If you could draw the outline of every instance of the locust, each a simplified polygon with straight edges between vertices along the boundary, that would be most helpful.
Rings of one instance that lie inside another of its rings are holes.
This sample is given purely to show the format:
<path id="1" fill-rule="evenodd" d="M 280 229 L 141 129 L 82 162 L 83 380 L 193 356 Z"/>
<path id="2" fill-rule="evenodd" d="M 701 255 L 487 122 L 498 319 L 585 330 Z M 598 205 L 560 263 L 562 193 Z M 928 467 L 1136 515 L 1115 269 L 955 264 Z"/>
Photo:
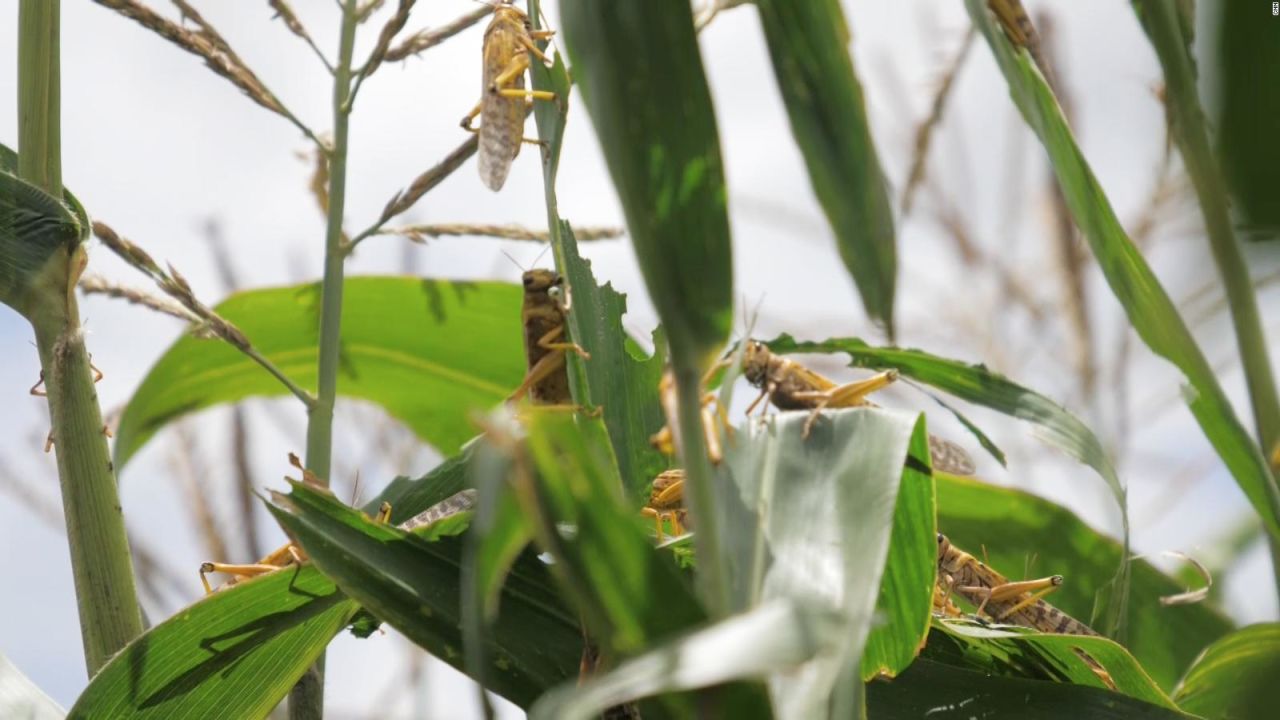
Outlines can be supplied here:
<path id="1" fill-rule="evenodd" d="M 772 353 L 764 343 L 748 339 L 744 350 L 743 375 L 751 384 L 760 389 L 760 394 L 747 409 L 748 415 L 767 397 L 774 406 L 783 410 L 811 409 L 811 413 L 801 433 L 807 437 L 821 410 L 828 408 L 878 407 L 865 396 L 895 382 L 898 377 L 897 371 L 892 369 L 876 374 L 870 378 L 841 385 L 805 367 L 794 360 Z M 934 468 L 955 475 L 972 475 L 975 471 L 973 460 L 965 450 L 952 442 L 930 435 L 928 439 Z"/>
<path id="2" fill-rule="evenodd" d="M 1042 598 L 1063 586 L 1063 576 L 1057 575 L 1026 581 L 1011 581 L 985 563 L 953 545 L 945 535 L 938 533 L 937 578 L 934 594 L 934 608 L 945 616 L 957 616 L 961 613 L 950 600 L 952 591 L 976 606 L 975 614 L 980 618 L 984 613 L 995 621 L 1027 627 L 1046 633 L 1086 636 L 1100 636 L 1092 628 L 1048 603 Z M 1080 648 L 1074 648 L 1075 652 L 1108 687 L 1115 689 L 1115 683 L 1106 669 Z"/>
<path id="3" fill-rule="evenodd" d="M 653 518 L 655 523 L 655 535 L 659 543 L 665 537 L 664 527 L 669 523 L 675 536 L 682 535 L 688 527 L 687 512 L 683 505 L 683 486 L 685 479 L 684 469 L 674 468 L 660 473 L 653 481 L 649 501 L 640 511 L 643 516 Z"/>
<path id="4" fill-rule="evenodd" d="M 551 91 L 525 89 L 525 73 L 530 67 L 530 55 L 547 65 L 551 62 L 536 45 L 536 41 L 549 39 L 555 31 L 533 29 L 527 14 L 513 5 L 512 0 L 499 0 L 495 6 L 493 17 L 484 34 L 483 49 L 482 93 L 480 101 L 461 121 L 461 127 L 479 135 L 478 163 L 480 177 L 487 187 L 496 192 L 504 185 L 511 166 L 523 143 L 540 144 L 537 140 L 524 138 L 524 124 L 530 104 L 536 100 L 555 101 L 557 96 Z M 480 128 L 472 128 L 472 122 L 479 115 Z"/>
<path id="5" fill-rule="evenodd" d="M 527 395 L 535 405 L 572 405 L 565 353 L 573 352 L 585 360 L 590 358 L 589 353 L 576 344 L 565 340 L 565 326 L 571 302 L 563 277 L 553 270 L 533 269 L 523 273 L 522 282 L 524 291 L 521 315 L 528 371 L 522 383 L 508 398 L 508 402 L 515 402 Z"/>
<path id="6" fill-rule="evenodd" d="M 946 536 L 938 533 L 938 581 L 948 595 L 952 590 L 977 606 L 976 615 L 985 613 L 994 620 L 1028 627 L 1049 633 L 1095 636 L 1099 634 L 1086 625 L 1044 601 L 1043 597 L 1061 587 L 1064 581 L 1061 575 L 1026 581 L 1011 581 L 972 555 L 952 545 Z"/>

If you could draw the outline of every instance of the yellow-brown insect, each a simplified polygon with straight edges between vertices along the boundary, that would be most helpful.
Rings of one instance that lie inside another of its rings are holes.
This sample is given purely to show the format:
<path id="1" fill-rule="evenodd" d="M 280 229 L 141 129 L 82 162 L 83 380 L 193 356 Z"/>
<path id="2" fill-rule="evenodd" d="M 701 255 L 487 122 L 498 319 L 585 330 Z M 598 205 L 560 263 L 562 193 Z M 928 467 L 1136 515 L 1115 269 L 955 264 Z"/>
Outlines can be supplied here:
<path id="1" fill-rule="evenodd" d="M 748 339 L 744 351 L 743 374 L 750 383 L 760 389 L 760 394 L 746 411 L 749 415 L 766 396 L 778 409 L 811 409 L 811 414 L 804 426 L 803 433 L 806 437 L 820 412 L 826 408 L 877 407 L 865 396 L 894 382 L 898 378 L 897 370 L 884 371 L 864 380 L 840 385 L 793 360 L 773 353 L 761 342 Z M 973 460 L 964 449 L 949 441 L 929 435 L 929 444 L 934 467 L 944 472 L 957 475 L 971 475 L 975 470 Z"/>
<path id="2" fill-rule="evenodd" d="M 945 616 L 955 616 L 960 612 L 949 600 L 953 591 L 976 606 L 976 613 L 980 618 L 984 613 L 995 621 L 1027 627 L 1047 633 L 1093 636 L 1100 635 L 1086 625 L 1046 602 L 1043 597 L 1061 587 L 1064 578 L 1060 575 L 1026 581 L 1011 581 L 972 555 L 952 545 L 946 536 L 940 533 L 936 536 L 938 542 L 937 579 L 934 595 L 934 609 Z M 1108 687 L 1115 689 L 1115 683 L 1106 669 L 1079 647 L 1074 651 Z"/>
<path id="3" fill-rule="evenodd" d="M 586 359 L 591 357 L 584 349 L 574 343 L 564 341 L 566 320 L 570 305 L 570 298 L 562 277 L 554 270 L 534 269 L 525 272 L 522 277 L 524 292 L 522 310 L 524 341 L 528 370 L 523 382 L 508 398 L 509 403 L 528 395 L 535 404 L 548 405 L 572 405 L 565 353 L 571 351 Z"/>
<path id="4" fill-rule="evenodd" d="M 666 524 L 670 524 L 672 535 L 682 535 L 688 527 L 687 512 L 683 505 L 683 486 L 685 478 L 685 470 L 676 468 L 662 472 L 653 480 L 649 502 L 640 510 L 643 516 L 653 518 L 655 523 L 655 536 L 660 543 L 666 534 L 664 530 Z"/>
<path id="5" fill-rule="evenodd" d="M 970 554 L 952 545 L 945 535 L 938 533 L 938 582 L 948 594 L 953 591 L 977 606 L 977 614 L 981 615 L 985 612 L 993 620 L 1030 627 L 1048 633 L 1086 635 L 1098 635 L 1091 628 L 1041 599 L 1062 585 L 1062 575 L 1027 581 L 1011 581 Z"/>
<path id="6" fill-rule="evenodd" d="M 503 186 L 512 163 L 524 142 L 538 143 L 523 137 L 525 120 L 529 103 L 535 100 L 553 101 L 557 98 L 551 91 L 525 90 L 525 74 L 530 66 L 530 55 L 545 63 L 551 63 L 534 42 L 550 38 L 555 32 L 547 30 L 533 30 L 526 13 L 513 5 L 511 0 L 500 0 L 495 7 L 493 17 L 485 32 L 483 47 L 483 79 L 481 100 L 461 122 L 463 128 L 479 134 L 478 162 L 480 175 L 485 185 L 496 192 Z M 479 129 L 472 128 L 471 123 L 477 115 L 482 119 Z"/>

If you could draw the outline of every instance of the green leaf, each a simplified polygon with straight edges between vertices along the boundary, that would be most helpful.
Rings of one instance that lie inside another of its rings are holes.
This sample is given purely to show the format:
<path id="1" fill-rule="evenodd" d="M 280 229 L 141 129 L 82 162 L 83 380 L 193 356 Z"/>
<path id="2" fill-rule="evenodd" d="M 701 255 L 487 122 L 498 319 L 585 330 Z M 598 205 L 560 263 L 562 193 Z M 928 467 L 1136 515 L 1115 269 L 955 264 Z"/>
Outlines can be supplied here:
<path id="1" fill-rule="evenodd" d="M 695 690 L 743 678 L 762 678 L 770 673 L 786 671 L 824 651 L 836 651 L 840 642 L 838 615 L 830 609 L 804 606 L 793 600 L 778 600 L 699 629 L 665 643 L 620 664 L 616 670 L 588 681 L 577 687 L 563 686 L 546 694 L 530 711 L 530 720 L 585 720 L 633 699 L 676 690 Z M 754 705 L 743 703 L 726 707 L 721 697 L 712 706 L 716 717 L 767 717 L 768 699 L 758 696 Z"/>
<path id="2" fill-rule="evenodd" d="M 466 672 L 486 687 L 489 663 L 487 637 L 498 614 L 501 591 L 513 565 L 532 539 L 532 530 L 506 480 L 512 465 L 511 460 L 488 443 L 479 444 L 471 475 L 477 487 L 477 507 L 464 550 L 461 578 L 461 610 Z"/>
<path id="3" fill-rule="evenodd" d="M 61 720 L 67 715 L 61 708 L 4 656 L 0 654 L 0 717 L 11 718 L 21 718 L 25 720 Z"/>
<path id="4" fill-rule="evenodd" d="M 646 358 L 623 329 L 621 317 L 626 313 L 626 297 L 613 289 L 611 285 L 598 286 L 588 261 L 580 257 L 571 225 L 559 216 L 555 191 L 555 179 L 563 137 L 570 81 L 562 56 L 557 52 L 552 68 L 535 62 L 531 70 L 534 88 L 556 92 L 557 103 L 535 103 L 534 110 L 540 138 L 544 143 L 544 193 L 557 269 L 567 279 L 573 310 L 567 315 L 568 336 L 592 355 L 590 362 L 569 356 L 570 382 L 576 403 L 588 407 L 601 407 L 624 484 L 630 495 L 646 492 L 652 478 L 666 467 L 666 460 L 649 445 L 648 438 L 665 423 L 654 389 L 660 379 L 665 359 L 661 350 Z M 539 4 L 534 0 L 529 5 L 530 17 L 540 19 Z M 661 338 L 655 336 L 655 347 L 663 348 Z"/>
<path id="5" fill-rule="evenodd" d="M 912 663 L 928 633 L 932 608 L 933 585 L 935 581 L 937 552 L 935 517 L 935 493 L 933 476 L 928 470 L 931 462 L 927 433 L 915 433 L 912 437 L 895 507 L 889 550 L 876 607 L 876 616 L 881 619 L 872 627 L 861 664 L 862 679 L 896 675 Z"/>
<path id="6" fill-rule="evenodd" d="M 642 273 L 677 360 L 702 365 L 726 342 L 732 319 L 732 265 L 725 182 L 713 107 L 696 40 L 690 4 L 684 0 L 613 0 L 607 4 L 588 0 L 561 0 L 560 9 L 564 40 L 573 64 L 572 73 L 590 113 L 626 217 Z"/>
<path id="7" fill-rule="evenodd" d="M 1280 116 L 1280 45 L 1275 36 L 1276 17 L 1259 18 L 1266 12 L 1265 3 L 1222 2 L 1214 5 L 1220 9 L 1215 46 L 1218 52 L 1215 77 L 1210 79 L 1210 87 L 1221 100 L 1218 128 L 1218 149 L 1226 179 L 1249 231 L 1245 236 L 1257 239 L 1280 239 L 1280 194 L 1276 193 L 1280 163 L 1280 135 L 1276 131 L 1275 119 Z"/>
<path id="8" fill-rule="evenodd" d="M 346 597 L 314 567 L 292 568 L 222 589 L 154 627 L 116 656 L 91 682 L 72 711 L 82 717 L 176 717 L 214 717 L 261 717 L 279 702 L 332 638 L 358 615 L 361 606 Z M 446 461 L 420 479 L 398 478 L 366 507 L 372 513 L 384 500 L 393 503 L 392 522 L 403 521 L 464 488 L 469 452 Z"/>
<path id="9" fill-rule="evenodd" d="M 894 368 L 905 376 L 932 386 L 955 396 L 1029 422 L 1036 426 L 1040 437 L 1095 470 L 1108 485 L 1119 508 L 1122 520 L 1123 542 L 1127 548 L 1129 533 L 1126 491 L 1101 443 L 1088 427 L 1063 407 L 1042 395 L 1015 383 L 981 365 L 973 365 L 935 356 L 920 350 L 870 346 L 857 338 L 840 338 L 817 342 L 799 342 L 785 334 L 767 344 L 774 352 L 844 352 L 850 356 L 852 367 L 881 369 Z M 1127 597 L 1122 593 L 1113 596 L 1107 622 L 1113 627 L 1126 612 Z M 1128 585 L 1126 554 L 1116 556 L 1114 582 L 1123 589 Z"/>
<path id="10" fill-rule="evenodd" d="M 1013 100 L 1046 149 L 1070 211 L 1091 248 L 1114 294 L 1124 307 L 1133 327 L 1152 351 L 1174 364 L 1183 373 L 1189 386 L 1183 391 L 1191 410 L 1205 434 L 1263 520 L 1273 538 L 1280 540 L 1280 491 L 1261 452 L 1235 414 L 1212 369 L 1153 272 L 1125 232 L 1076 143 L 1051 91 L 1025 54 L 1016 52 L 999 29 L 993 26 L 984 1 L 966 0 L 966 6 L 976 27 L 983 33 L 1008 83 Z"/>
<path id="11" fill-rule="evenodd" d="M 1077 720 L 1082 717 L 1097 720 L 1180 720 L 1186 717 L 1181 713 L 1098 688 L 989 674 L 921 658 L 896 679 L 867 683 L 868 717 L 878 720 L 917 720 L 938 715 L 939 709 L 952 710 L 961 717 L 975 717 L 990 720 L 1012 720 L 1026 718 L 1041 720 Z"/>
<path id="12" fill-rule="evenodd" d="M 327 494 L 302 483 L 294 483 L 289 495 L 276 495 L 270 509 L 275 517 L 301 545 L 315 564 L 363 607 L 445 662 L 464 670 L 460 606 L 460 574 L 464 539 L 456 536 L 432 536 L 441 530 L 433 525 L 417 533 L 407 533 L 392 526 L 378 523 Z M 582 640 L 576 619 L 560 602 L 541 562 L 528 554 L 516 563 L 504 588 L 503 607 L 490 637 L 488 687 L 524 708 L 550 686 L 576 674 Z M 448 519 L 449 532 L 462 529 Z"/>
<path id="13" fill-rule="evenodd" d="M 62 251 L 68 254 L 87 238 L 88 227 L 82 206 L 68 192 L 66 203 L 17 176 L 18 155 L 7 147 L 0 145 L 0 300 L 26 316 L 29 312 L 29 304 L 39 300 L 31 297 L 32 289 L 42 284 L 42 276 L 51 259 L 63 265 L 50 270 L 65 279 L 67 271 L 65 256 L 55 260 L 55 254 Z"/>
<path id="14" fill-rule="evenodd" d="M 1205 649 L 1180 682 L 1174 693 L 1174 698 L 1186 711 L 1212 718 L 1229 718 L 1233 720 L 1262 720 L 1275 716 L 1275 682 L 1280 676 L 1280 623 L 1263 623 L 1249 626 L 1227 635 Z"/>
<path id="15" fill-rule="evenodd" d="M 400 277 L 355 277 L 345 280 L 339 395 L 374 401 L 442 453 L 451 456 L 472 433 L 467 414 L 501 401 L 519 384 L 525 372 L 520 327 L 521 288 L 496 282 L 440 281 Z M 223 342 L 184 337 L 174 344 L 150 370 L 126 408 L 116 435 L 115 460 L 119 469 L 165 424 L 192 411 L 253 396 L 281 396 L 288 391 L 252 360 Z M 216 307 L 217 312 L 241 328 L 263 355 L 301 386 L 314 390 L 317 364 L 319 284 L 238 292 Z"/>
<path id="16" fill-rule="evenodd" d="M 88 718 L 265 717 L 324 650 L 331 639 L 352 620 L 359 608 L 313 567 L 295 567 L 231 586 L 197 602 L 139 636 L 98 672 L 71 710 L 68 718 Z"/>
<path id="17" fill-rule="evenodd" d="M 983 670 L 991 674 L 1045 679 L 1106 689 L 1107 684 L 1075 650 L 1081 649 L 1104 668 L 1114 686 L 1114 691 L 1148 703 L 1176 710 L 1176 706 L 1123 647 L 1106 638 L 1072 635 L 1047 634 L 1019 627 L 989 627 L 965 620 L 935 619 L 926 652 L 930 659 L 948 661 L 960 666 Z"/>
<path id="18" fill-rule="evenodd" d="M 868 316 L 886 327 L 889 337 L 893 338 L 893 307 L 896 271 L 896 257 L 893 216 L 888 191 L 872 138 L 861 87 L 849 52 L 850 34 L 838 0 L 756 0 L 780 91 L 786 104 L 792 132 L 804 156 L 814 191 L 835 234 L 840 254 L 855 281 Z"/>
<path id="19" fill-rule="evenodd" d="M 666 424 L 656 391 L 665 365 L 664 343 L 660 333 L 654 333 L 655 354 L 646 357 L 622 328 L 622 316 L 626 311 L 626 297 L 615 291 L 611 285 L 598 286 L 589 263 L 578 255 L 576 244 L 566 245 L 565 270 L 574 294 L 574 310 L 568 317 L 572 337 L 592 355 L 590 360 L 581 362 L 593 404 L 599 404 L 613 447 L 622 483 L 629 496 L 637 498 L 646 495 L 654 477 L 668 467 L 668 460 L 651 446 L 649 438 Z M 572 239 L 572 231 L 565 222 L 563 232 Z"/>
<path id="20" fill-rule="evenodd" d="M 938 527 L 958 546 L 985 560 L 1010 579 L 1026 579 L 1063 574 L 1066 583 L 1046 600 L 1088 625 L 1109 600 L 1112 571 L 1122 555 L 1120 544 L 1091 529 L 1065 508 L 1028 493 L 994 486 L 972 480 L 940 475 L 937 479 Z M 1231 630 L 1231 623 L 1216 611 L 1202 604 L 1163 607 L 1158 598 L 1186 589 L 1143 560 L 1132 561 L 1130 602 L 1124 621 L 1127 647 L 1162 688 L 1168 690 L 1201 649 Z"/>
<path id="21" fill-rule="evenodd" d="M 563 140 L 571 84 L 567 68 L 560 53 L 556 51 L 551 68 L 538 61 L 531 62 L 530 71 L 533 89 L 557 93 L 555 102 L 534 101 L 533 110 L 540 140 L 544 142 L 543 155 L 545 190 L 550 201 L 548 210 L 554 210 L 554 186 Z M 539 0 L 528 0 L 529 17 L 534 29 L 543 29 L 542 14 Z M 538 47 L 545 52 L 550 43 L 541 40 Z"/>
<path id="22" fill-rule="evenodd" d="M 801 437 L 808 412 L 783 412 L 762 424 L 749 424 L 729 447 L 725 463 L 732 481 L 715 482 L 718 523 L 733 584 L 734 606 L 743 610 L 778 598 L 820 604 L 838 613 L 839 648 L 770 681 L 774 706 L 783 717 L 824 717 L 839 679 L 861 658 L 873 617 L 890 540 L 891 525 L 908 448 L 927 446 L 927 434 L 915 415 L 879 409 L 861 408 L 828 413 L 829 421 L 814 426 L 808 438 Z M 917 565 L 904 571 L 904 577 L 929 574 L 936 555 L 922 555 L 903 546 L 897 559 Z M 916 647 L 919 635 L 918 616 L 902 634 L 889 641 Z M 932 594 L 927 579 L 915 592 Z"/>
<path id="23" fill-rule="evenodd" d="M 633 653 L 657 640 L 693 626 L 707 618 L 686 579 L 668 553 L 656 551 L 643 529 L 642 519 L 622 494 L 617 469 L 602 420 L 577 414 L 531 408 L 523 417 L 529 469 L 516 475 L 516 494 L 526 517 L 533 523 L 536 543 L 555 559 L 550 569 L 582 615 L 584 624 L 607 657 Z M 560 528 L 574 527 L 572 535 L 565 537 Z"/>
<path id="24" fill-rule="evenodd" d="M 1226 294 L 1254 417 L 1256 431 L 1262 445 L 1269 449 L 1280 441 L 1280 402 L 1253 282 L 1232 223 L 1226 184 L 1211 145 L 1208 124 L 1201 107 L 1192 48 L 1191 18 L 1184 18 L 1171 3 L 1135 0 L 1134 7 L 1161 63 L 1165 77 L 1166 105 L 1172 134 L 1194 185 L 1204 219 L 1208 243 Z M 1272 512 L 1280 513 L 1280 490 L 1275 489 L 1274 478 L 1269 498 Z M 1271 138 L 1269 146 L 1280 149 L 1280 143 Z M 1259 157 L 1266 151 L 1264 145 L 1253 153 Z"/>

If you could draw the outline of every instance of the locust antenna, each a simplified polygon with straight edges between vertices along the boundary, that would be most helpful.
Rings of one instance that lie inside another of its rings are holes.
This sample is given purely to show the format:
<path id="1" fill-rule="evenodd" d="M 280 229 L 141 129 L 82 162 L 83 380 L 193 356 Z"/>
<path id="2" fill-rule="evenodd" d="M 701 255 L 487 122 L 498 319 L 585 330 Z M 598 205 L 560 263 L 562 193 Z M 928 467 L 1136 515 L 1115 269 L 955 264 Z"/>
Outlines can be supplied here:
<path id="1" fill-rule="evenodd" d="M 504 250 L 500 250 L 501 254 L 504 256 L 515 266 L 522 272 L 527 272 L 527 268 L 526 268 L 520 263 L 511 255 Z"/>
<path id="2" fill-rule="evenodd" d="M 532 264 L 536 266 L 537 264 L 546 253 L 547 251 L 551 249 L 551 245 L 549 244 L 544 247 L 544 248 L 535 258 Z"/>

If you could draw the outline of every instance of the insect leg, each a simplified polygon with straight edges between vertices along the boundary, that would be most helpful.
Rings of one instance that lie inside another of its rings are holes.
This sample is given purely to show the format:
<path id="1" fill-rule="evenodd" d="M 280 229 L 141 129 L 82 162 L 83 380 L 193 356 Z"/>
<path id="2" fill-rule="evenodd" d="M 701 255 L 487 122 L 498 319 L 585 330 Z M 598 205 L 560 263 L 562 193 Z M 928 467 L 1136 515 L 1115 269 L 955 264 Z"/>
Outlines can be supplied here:
<path id="1" fill-rule="evenodd" d="M 555 101 L 556 95 L 553 91 L 532 90 L 502 87 L 496 90 L 499 95 L 510 98 L 527 98 L 531 100 Z"/>
<path id="2" fill-rule="evenodd" d="M 471 122 L 482 112 L 482 103 L 478 101 L 473 108 L 460 122 L 461 127 L 469 132 L 478 133 L 479 129 L 472 127 Z"/>
<path id="3" fill-rule="evenodd" d="M 823 391 L 800 391 L 793 394 L 799 399 L 824 400 L 823 406 L 839 408 L 860 406 L 866 402 L 865 396 L 873 392 L 880 390 L 896 381 L 898 377 L 898 370 L 890 369 L 863 380 L 849 383 Z"/>
<path id="4" fill-rule="evenodd" d="M 575 353 L 585 360 L 590 360 L 590 354 L 580 346 L 575 343 L 569 342 L 555 342 L 556 338 L 562 336 L 564 332 L 564 325 L 558 325 L 538 339 L 537 345 L 545 349 L 556 351 L 571 351 Z"/>
<path id="5" fill-rule="evenodd" d="M 492 93 L 511 88 L 515 79 L 523 76 L 524 72 L 531 66 L 527 54 L 520 53 L 513 56 L 504 70 L 492 79 L 488 90 Z"/>
<path id="6" fill-rule="evenodd" d="M 528 39 L 522 38 L 518 42 L 531 54 L 545 64 L 550 65 L 554 62 L 549 58 L 534 44 L 532 34 Z M 550 36 L 544 37 L 535 39 L 545 39 Z"/>
<path id="7" fill-rule="evenodd" d="M 990 597 L 998 602 L 1011 600 L 1020 596 L 1024 593 L 1030 592 L 1029 596 L 1019 601 L 1011 607 L 1005 610 L 994 619 L 1001 620 L 1031 605 L 1059 588 L 1063 582 L 1062 576 L 1057 575 L 1047 578 L 1029 581 L 1013 582 L 992 588 Z"/>
<path id="8" fill-rule="evenodd" d="M 538 383 L 563 369 L 565 361 L 565 356 L 563 350 L 556 350 L 543 356 L 530 368 L 520 386 L 505 400 L 509 403 L 514 402 L 528 394 L 531 388 Z"/>
<path id="9" fill-rule="evenodd" d="M 241 578 L 249 578 L 275 571 L 281 569 L 284 565 L 262 564 L 230 564 L 210 562 L 205 562 L 200 565 L 200 578 L 208 595 L 214 591 L 207 578 L 208 573 L 217 572 L 229 574 Z"/>

